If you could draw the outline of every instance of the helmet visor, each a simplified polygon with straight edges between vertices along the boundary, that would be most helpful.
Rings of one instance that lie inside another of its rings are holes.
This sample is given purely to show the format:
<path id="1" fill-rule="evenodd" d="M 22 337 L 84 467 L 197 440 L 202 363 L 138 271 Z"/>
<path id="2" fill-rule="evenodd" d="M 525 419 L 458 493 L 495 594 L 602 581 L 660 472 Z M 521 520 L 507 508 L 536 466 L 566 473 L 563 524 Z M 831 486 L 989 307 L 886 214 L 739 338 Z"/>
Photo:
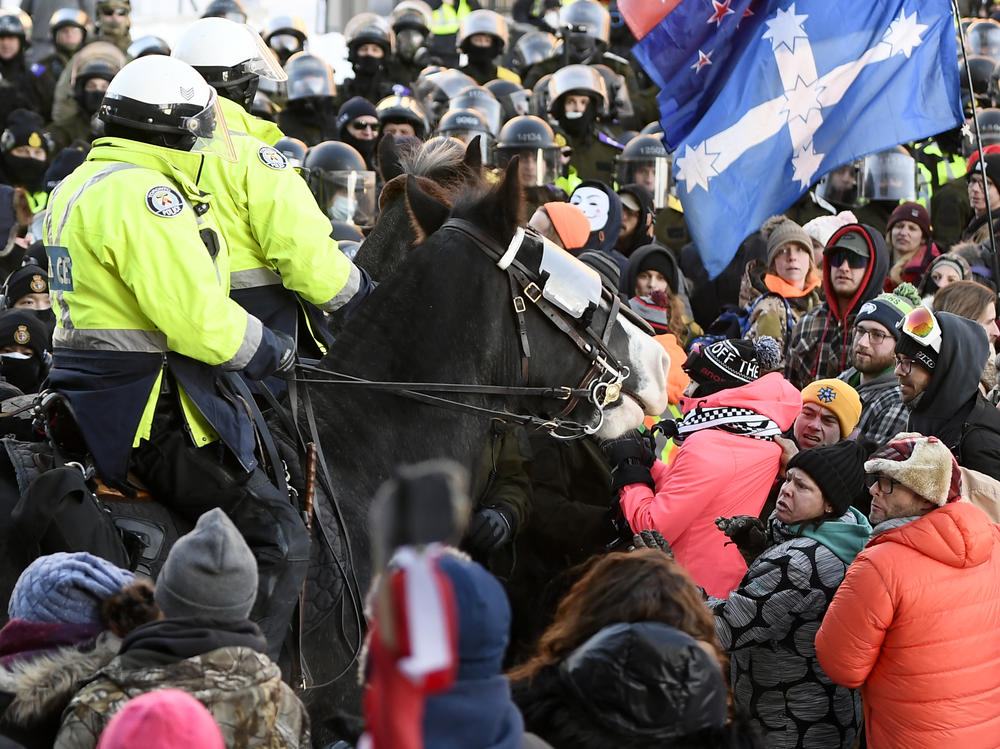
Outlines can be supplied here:
<path id="1" fill-rule="evenodd" d="M 859 178 L 859 197 L 864 200 L 872 200 L 899 201 L 916 199 L 916 164 L 914 159 L 908 155 L 899 151 L 889 151 L 866 156 L 862 163 Z"/>
<path id="2" fill-rule="evenodd" d="M 831 203 L 838 208 L 852 207 L 857 204 L 858 184 L 859 162 L 851 162 L 835 169 L 821 179 L 816 188 L 817 196 Z"/>
<path id="3" fill-rule="evenodd" d="M 249 60 L 245 64 L 247 72 L 255 74 L 262 78 L 277 82 L 286 81 L 288 77 L 277 58 L 274 50 L 267 46 L 262 37 L 252 31 L 250 27 L 246 26 L 247 33 L 251 36 L 257 49 L 257 55 Z"/>
<path id="4" fill-rule="evenodd" d="M 647 189 L 652 196 L 654 209 L 663 208 L 667 203 L 670 184 L 670 159 L 666 157 L 657 157 L 650 159 L 619 159 L 617 171 L 617 181 L 619 186 L 631 184 L 638 184 Z"/>
<path id="5" fill-rule="evenodd" d="M 275 34 L 270 37 L 268 44 L 272 50 L 277 51 L 291 53 L 298 51 L 302 48 L 302 44 L 299 38 L 292 34 Z"/>
<path id="6" fill-rule="evenodd" d="M 376 200 L 375 181 L 375 173 L 371 171 L 339 170 L 326 170 L 310 169 L 308 175 L 309 184 L 319 204 L 331 221 L 346 221 L 362 227 L 374 225 Z"/>
<path id="7" fill-rule="evenodd" d="M 192 152 L 214 155 L 232 163 L 236 163 L 237 159 L 221 105 L 214 89 L 212 89 L 208 105 L 198 114 L 182 119 L 182 124 L 185 129 L 197 136 Z"/>
<path id="8" fill-rule="evenodd" d="M 518 149 L 498 148 L 495 152 L 495 162 L 497 167 L 505 169 L 514 154 L 519 156 L 519 175 L 522 186 L 529 187 L 538 187 L 554 183 L 561 173 L 561 149 L 557 146 L 552 147 Z"/>

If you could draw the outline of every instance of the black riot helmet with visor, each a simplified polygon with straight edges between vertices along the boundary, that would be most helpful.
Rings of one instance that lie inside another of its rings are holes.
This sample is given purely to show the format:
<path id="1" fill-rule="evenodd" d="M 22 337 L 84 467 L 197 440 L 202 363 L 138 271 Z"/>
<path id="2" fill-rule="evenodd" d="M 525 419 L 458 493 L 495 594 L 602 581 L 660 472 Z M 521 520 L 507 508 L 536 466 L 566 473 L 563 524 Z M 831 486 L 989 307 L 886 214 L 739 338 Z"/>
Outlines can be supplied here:
<path id="1" fill-rule="evenodd" d="M 666 206 L 669 198 L 671 158 L 663 144 L 661 137 L 656 135 L 636 135 L 628 141 L 623 150 L 616 158 L 616 178 L 618 185 L 638 184 L 648 190 L 652 196 L 654 209 L 659 209 Z"/>
<path id="2" fill-rule="evenodd" d="M 429 127 L 423 109 L 413 97 L 398 94 L 394 94 L 379 101 L 376 105 L 376 111 L 379 122 L 383 129 L 389 124 L 409 124 L 413 127 L 415 136 L 422 140 L 426 137 Z"/>
<path id="3" fill-rule="evenodd" d="M 489 57 L 491 59 L 503 53 L 509 43 L 509 29 L 506 21 L 497 11 L 481 8 L 471 12 L 462 19 L 456 39 L 457 48 L 471 57 L 475 50 L 471 40 L 475 35 L 485 35 L 491 38 L 490 52 Z"/>
<path id="4" fill-rule="evenodd" d="M 970 24 L 966 31 L 968 52 L 972 55 L 980 55 L 990 58 L 995 63 L 1000 61 L 1000 23 L 992 19 L 980 19 Z"/>
<path id="5" fill-rule="evenodd" d="M 285 65 L 291 56 L 305 49 L 307 40 L 307 30 L 304 20 L 298 15 L 279 15 L 269 19 L 266 23 L 263 37 L 268 47 L 273 50 L 278 57 L 281 64 Z"/>
<path id="6" fill-rule="evenodd" d="M 547 122 L 531 114 L 512 118 L 501 129 L 494 152 L 493 165 L 499 168 L 505 168 L 513 156 L 518 155 L 521 184 L 527 187 L 538 187 L 553 183 L 561 174 L 561 147 L 557 144 L 554 132 Z"/>
<path id="7" fill-rule="evenodd" d="M 549 59 L 554 56 L 558 39 L 552 34 L 545 31 L 530 31 L 517 39 L 512 45 L 510 63 L 514 71 L 523 78 L 532 66 Z"/>
<path id="8" fill-rule="evenodd" d="M 23 11 L 12 9 L 0 10 L 0 37 L 18 37 L 21 42 L 20 53 L 24 52 L 31 46 L 31 36 L 33 29 L 33 24 L 29 15 Z"/>
<path id="9" fill-rule="evenodd" d="M 577 0 L 561 8 L 559 18 L 560 30 L 565 52 L 570 63 L 583 63 L 591 61 L 605 52 L 608 48 L 610 41 L 610 15 L 607 9 L 595 0 Z"/>
<path id="10" fill-rule="evenodd" d="M 373 225 L 375 216 L 375 173 L 369 170 L 361 154 L 348 144 L 337 141 L 325 141 L 308 148 L 303 163 L 303 173 L 318 204 L 331 221 L 346 221 L 362 227 Z"/>
<path id="11" fill-rule="evenodd" d="M 248 26 L 219 17 L 207 17 L 199 20 L 189 26 L 178 40 L 173 56 L 193 66 L 220 95 L 239 104 L 246 110 L 250 111 L 261 77 L 277 82 L 287 80 L 287 74 L 280 66 L 274 54 Z"/>
<path id="12" fill-rule="evenodd" d="M 623 76 L 613 71 L 609 66 L 595 62 L 589 66 L 596 70 L 604 80 L 609 102 L 609 108 L 607 119 L 623 125 L 632 126 L 635 114 L 628 88 Z"/>
<path id="13" fill-rule="evenodd" d="M 241 3 L 237 0 L 212 0 L 205 9 L 201 18 L 217 17 L 226 19 L 236 23 L 245 24 L 247 21 L 247 15 Z"/>
<path id="14" fill-rule="evenodd" d="M 474 85 L 463 90 L 456 96 L 450 100 L 450 109 L 461 109 L 465 108 L 477 110 L 486 121 L 492 135 L 496 137 L 503 121 L 503 112 L 502 107 L 490 90 L 482 86 Z"/>
<path id="15" fill-rule="evenodd" d="M 861 161 L 857 160 L 837 167 L 820 179 L 815 188 L 816 195 L 841 210 L 852 208 L 858 206 L 858 186 Z"/>
<path id="16" fill-rule="evenodd" d="M 287 84 L 287 98 L 288 102 L 312 98 L 332 98 L 336 97 L 337 92 L 332 69 L 328 63 L 316 56 L 306 52 L 298 52 L 289 59 L 285 66 L 285 70 L 288 77 Z"/>
<path id="17" fill-rule="evenodd" d="M 859 200 L 863 202 L 872 201 L 884 201 L 894 203 L 917 200 L 917 166 L 915 160 L 903 146 L 897 146 L 884 151 L 868 155 L 862 159 L 859 174 Z"/>
<path id="18" fill-rule="evenodd" d="M 418 79 L 414 87 L 415 96 L 433 126 L 450 107 L 453 99 L 463 90 L 476 85 L 476 81 L 466 74 L 456 69 L 449 68 L 438 71 Z"/>
<path id="19" fill-rule="evenodd" d="M 387 19 L 375 13 L 365 12 L 352 17 L 346 24 L 343 32 L 348 51 L 348 60 L 353 63 L 357 62 L 359 57 L 358 52 L 359 48 L 366 44 L 375 44 L 381 48 L 384 58 L 388 58 L 394 51 L 394 39 L 392 29 Z"/>
<path id="20" fill-rule="evenodd" d="M 968 116 L 971 112 L 971 99 L 974 95 L 977 107 L 987 107 L 992 105 L 991 92 L 991 81 L 996 64 L 992 59 L 981 55 L 969 55 L 967 65 L 963 63 L 960 67 L 959 73 L 961 94 L 963 109 Z M 971 73 L 972 94 L 970 96 L 969 81 Z"/>
<path id="21" fill-rule="evenodd" d="M 606 84 L 599 71 L 590 65 L 575 64 L 564 67 L 553 73 L 548 82 L 549 96 L 549 112 L 557 119 L 562 119 L 565 115 L 565 96 L 572 94 L 586 95 L 590 97 L 595 109 L 595 115 L 599 118 L 607 116 L 609 109 L 609 100 Z M 587 0 L 577 0 L 577 2 L 584 2 Z"/>
<path id="22" fill-rule="evenodd" d="M 429 5 L 422 0 L 404 0 L 394 7 L 390 15 L 390 22 L 395 38 L 395 46 L 398 56 L 402 59 L 409 61 L 415 60 L 420 49 L 424 47 L 430 32 L 432 21 L 432 11 Z"/>
<path id="23" fill-rule="evenodd" d="M 514 81 L 497 78 L 484 84 L 484 88 L 490 91 L 501 106 L 503 122 L 505 122 L 513 117 L 530 113 L 530 92 Z"/>
<path id="24" fill-rule="evenodd" d="M 448 110 L 438 124 L 437 131 L 439 136 L 454 138 L 467 145 L 478 135 L 480 138 L 480 150 L 483 163 L 487 163 L 491 155 L 495 136 L 490 130 L 486 120 L 478 110 L 464 108 Z"/>

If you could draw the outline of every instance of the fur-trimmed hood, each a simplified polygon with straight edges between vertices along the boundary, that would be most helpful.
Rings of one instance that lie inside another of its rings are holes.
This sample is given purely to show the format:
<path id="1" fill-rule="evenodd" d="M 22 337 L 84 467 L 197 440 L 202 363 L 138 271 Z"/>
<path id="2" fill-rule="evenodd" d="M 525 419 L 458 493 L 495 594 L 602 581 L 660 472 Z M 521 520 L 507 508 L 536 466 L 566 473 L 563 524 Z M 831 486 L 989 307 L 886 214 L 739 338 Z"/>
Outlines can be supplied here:
<path id="1" fill-rule="evenodd" d="M 104 631 L 95 641 L 92 647 L 85 649 L 69 646 L 27 661 L 15 663 L 10 670 L 0 670 L 0 690 L 13 695 L 13 699 L 3 716 L 4 721 L 18 726 L 27 727 L 48 717 L 59 715 L 82 685 L 116 656 L 121 644 L 121 639 L 110 631 Z"/>

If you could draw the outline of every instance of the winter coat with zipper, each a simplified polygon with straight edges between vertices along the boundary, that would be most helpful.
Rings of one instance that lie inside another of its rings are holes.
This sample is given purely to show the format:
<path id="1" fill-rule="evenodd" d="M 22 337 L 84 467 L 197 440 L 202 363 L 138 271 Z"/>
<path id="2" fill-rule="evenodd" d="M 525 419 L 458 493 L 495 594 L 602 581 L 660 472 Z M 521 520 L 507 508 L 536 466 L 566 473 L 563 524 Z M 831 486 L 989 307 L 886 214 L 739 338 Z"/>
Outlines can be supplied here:
<path id="1" fill-rule="evenodd" d="M 842 236 L 848 233 L 862 234 L 869 248 L 869 260 L 857 291 L 841 311 L 832 292 L 831 273 L 828 256 L 824 255 L 823 268 L 823 285 L 825 301 L 801 317 L 795 327 L 788 347 L 786 375 L 791 383 L 800 389 L 816 379 L 836 377 L 849 367 L 850 338 L 855 316 L 860 306 L 881 293 L 889 264 L 889 250 L 882 235 L 869 225 L 849 224 L 836 231 L 827 243 L 827 247 L 834 247 Z"/>
<path id="2" fill-rule="evenodd" d="M 757 515 L 763 506 L 779 468 L 781 448 L 772 441 L 733 434 L 717 429 L 702 429 L 685 438 L 669 467 L 657 459 L 651 469 L 655 491 L 645 484 L 630 484 L 620 491 L 621 508 L 632 530 L 654 529 L 659 531 L 672 546 L 677 560 L 710 595 L 724 597 L 737 587 L 747 568 L 741 554 L 716 527 L 714 521 L 718 516 Z M 726 389 L 705 397 L 685 399 L 681 404 L 685 414 L 695 408 L 737 407 L 749 409 L 774 421 L 782 431 L 789 429 L 801 409 L 801 394 L 778 373 L 770 373 L 744 386 Z"/>
<path id="3" fill-rule="evenodd" d="M 869 747 L 996 749 L 1000 735 L 1000 639 L 997 628 L 1000 617 L 1000 530 L 977 506 L 955 501 L 899 526 L 876 534 L 850 567 L 816 635 L 816 651 L 821 667 L 834 682 L 861 691 Z"/>
<path id="4" fill-rule="evenodd" d="M 860 696 L 854 691 L 835 685 L 817 663 L 813 638 L 849 565 L 867 543 L 871 527 L 860 511 L 850 507 L 842 517 L 819 524 L 785 525 L 772 514 L 768 526 L 768 546 L 751 564 L 739 587 L 725 600 L 710 597 L 708 604 L 713 611 L 720 643 L 730 653 L 732 689 L 736 707 L 751 715 L 766 734 L 768 749 L 850 749 L 854 745 L 861 716 Z"/>
<path id="5" fill-rule="evenodd" d="M 954 454 L 960 465 L 1000 479 L 1000 413 L 981 394 L 979 388 L 981 368 L 978 363 L 986 360 L 989 343 L 983 328 L 977 322 L 945 312 L 936 312 L 935 316 L 941 328 L 941 350 L 925 391 L 905 405 L 909 408 L 908 430 L 939 438 Z"/>
<path id="6" fill-rule="evenodd" d="M 311 746 L 308 714 L 290 687 L 282 681 L 279 667 L 265 655 L 266 641 L 257 626 L 249 622 L 218 622 L 203 618 L 164 619 L 138 627 L 125 637 L 119 654 L 74 696 L 65 711 L 55 745 L 56 749 L 93 749 L 111 717 L 131 698 L 159 689 L 181 689 L 201 701 L 216 719 L 229 749 L 306 749 Z"/>

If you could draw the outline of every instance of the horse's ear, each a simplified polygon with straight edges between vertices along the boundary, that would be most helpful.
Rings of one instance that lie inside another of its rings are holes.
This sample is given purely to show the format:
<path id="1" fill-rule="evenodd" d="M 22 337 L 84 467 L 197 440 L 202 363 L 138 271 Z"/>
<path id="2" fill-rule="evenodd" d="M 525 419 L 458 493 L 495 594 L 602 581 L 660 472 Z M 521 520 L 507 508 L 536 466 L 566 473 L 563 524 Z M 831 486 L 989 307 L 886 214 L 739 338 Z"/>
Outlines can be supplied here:
<path id="1" fill-rule="evenodd" d="M 470 169 L 478 180 L 482 169 L 482 135 L 476 135 L 471 140 L 467 146 L 463 160 L 463 164 Z"/>
<path id="2" fill-rule="evenodd" d="M 515 155 L 510 160 L 505 170 L 501 182 L 494 188 L 494 194 L 499 198 L 498 205 L 503 215 L 504 225 L 513 229 L 523 225 L 524 221 L 523 213 L 525 202 L 519 175 L 519 156 Z"/>
<path id="3" fill-rule="evenodd" d="M 378 167 L 383 183 L 390 181 L 393 178 L 404 173 L 404 170 L 399 152 L 396 146 L 395 137 L 390 134 L 383 136 L 379 144 L 377 155 Z"/>
<path id="4" fill-rule="evenodd" d="M 434 198 L 421 188 L 416 178 L 412 175 L 407 175 L 406 182 L 406 198 L 410 221 L 416 235 L 415 244 L 420 244 L 443 224 L 450 214 L 450 208 Z"/>

